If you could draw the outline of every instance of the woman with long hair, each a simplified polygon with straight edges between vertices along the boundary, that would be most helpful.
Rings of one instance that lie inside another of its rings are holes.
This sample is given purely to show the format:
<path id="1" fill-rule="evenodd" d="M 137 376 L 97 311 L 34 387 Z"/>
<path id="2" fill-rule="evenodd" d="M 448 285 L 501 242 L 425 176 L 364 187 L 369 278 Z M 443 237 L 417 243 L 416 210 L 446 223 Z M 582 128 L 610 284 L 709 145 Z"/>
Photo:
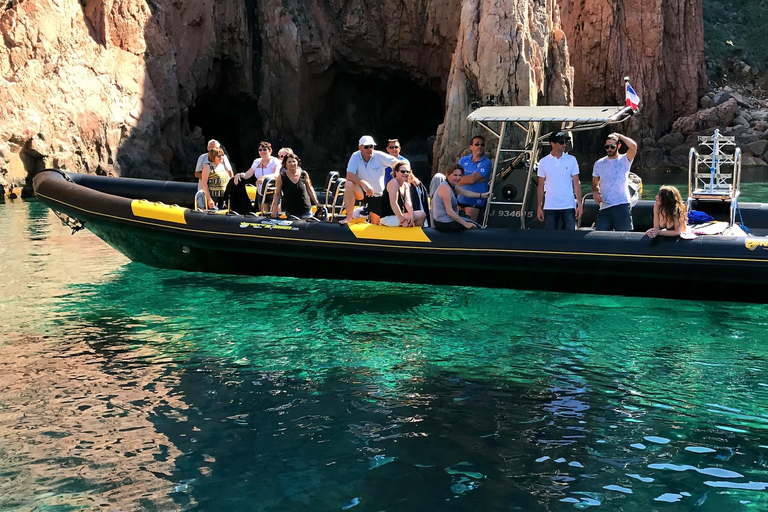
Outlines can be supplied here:
<path id="1" fill-rule="evenodd" d="M 490 198 L 490 192 L 481 193 L 467 190 L 459 186 L 458 184 L 465 172 L 463 166 L 457 164 L 446 177 L 445 181 L 438 187 L 432 201 L 432 218 L 435 228 L 440 231 L 451 232 L 461 231 L 480 227 L 480 225 L 470 219 L 461 217 L 458 211 L 457 194 L 472 198 Z"/>
<path id="2" fill-rule="evenodd" d="M 670 237 L 677 236 L 686 231 L 687 221 L 687 208 L 678 189 L 673 186 L 669 186 L 665 185 L 660 188 L 658 194 L 656 195 L 653 213 L 653 227 L 646 231 L 646 235 L 652 238 L 659 236 L 666 236 Z"/>

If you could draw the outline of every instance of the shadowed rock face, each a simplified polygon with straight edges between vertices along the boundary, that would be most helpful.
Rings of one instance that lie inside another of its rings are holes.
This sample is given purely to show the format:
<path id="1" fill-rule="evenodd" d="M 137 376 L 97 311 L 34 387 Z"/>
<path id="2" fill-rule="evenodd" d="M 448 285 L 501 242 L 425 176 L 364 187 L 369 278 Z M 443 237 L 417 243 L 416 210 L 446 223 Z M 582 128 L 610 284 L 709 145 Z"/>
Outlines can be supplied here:
<path id="1" fill-rule="evenodd" d="M 689 40 L 679 34 L 700 21 L 700 8 L 677 5 L 681 18 L 671 23 L 675 8 L 660 5 L 651 13 L 602 10 L 576 3 L 563 5 L 566 23 L 562 28 L 556 3 L 508 0 L 501 5 L 477 0 L 376 0 L 240 0 L 184 2 L 180 0 L 30 0 L 7 3 L 0 13 L 0 77 L 0 166 L 14 181 L 47 166 L 92 173 L 162 178 L 190 177 L 193 163 L 208 138 L 221 139 L 239 166 L 249 166 L 259 139 L 271 140 L 274 146 L 292 145 L 309 166 L 342 167 L 362 133 L 372 133 L 382 147 L 386 138 L 425 140 L 435 133 L 433 170 L 454 162 L 466 148 L 473 129 L 466 120 L 471 100 L 494 98 L 499 105 L 613 103 L 620 99 L 622 75 L 632 74 L 646 105 L 654 105 L 659 91 L 664 100 L 647 119 L 667 125 L 676 114 L 692 112 L 703 75 L 701 33 Z M 616 47 L 614 60 L 630 51 L 632 69 L 607 69 L 601 49 Z M 615 37 L 605 37 L 600 25 L 615 27 Z"/>

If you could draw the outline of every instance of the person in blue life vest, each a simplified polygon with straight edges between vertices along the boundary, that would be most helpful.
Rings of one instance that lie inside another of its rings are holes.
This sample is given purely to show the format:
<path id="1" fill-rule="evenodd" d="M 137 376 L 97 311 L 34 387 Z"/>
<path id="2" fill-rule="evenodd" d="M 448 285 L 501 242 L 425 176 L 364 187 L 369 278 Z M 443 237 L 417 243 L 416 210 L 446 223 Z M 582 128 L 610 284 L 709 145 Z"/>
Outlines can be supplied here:
<path id="1" fill-rule="evenodd" d="M 479 135 L 474 135 L 471 140 L 469 148 L 471 154 L 461 158 L 459 162 L 465 173 L 458 184 L 463 189 L 478 193 L 480 197 L 468 197 L 460 194 L 457 198 L 458 204 L 472 221 L 477 222 L 481 209 L 486 205 L 486 198 L 485 193 L 489 191 L 489 182 L 492 171 L 492 162 L 485 154 L 485 138 Z"/>

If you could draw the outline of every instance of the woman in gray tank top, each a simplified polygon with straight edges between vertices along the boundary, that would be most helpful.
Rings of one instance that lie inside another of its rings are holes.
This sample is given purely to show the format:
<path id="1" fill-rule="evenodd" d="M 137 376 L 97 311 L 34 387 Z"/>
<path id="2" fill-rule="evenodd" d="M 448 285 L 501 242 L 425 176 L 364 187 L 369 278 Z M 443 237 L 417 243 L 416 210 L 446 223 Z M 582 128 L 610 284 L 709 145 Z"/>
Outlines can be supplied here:
<path id="1" fill-rule="evenodd" d="M 490 196 L 490 192 L 480 193 L 467 190 L 457 185 L 464 174 L 464 168 L 457 164 L 446 177 L 446 181 L 441 184 L 437 189 L 432 201 L 432 216 L 434 223 L 436 229 L 449 232 L 480 227 L 480 225 L 469 219 L 459 216 L 457 200 L 457 193 L 467 197 L 476 198 L 486 198 Z"/>

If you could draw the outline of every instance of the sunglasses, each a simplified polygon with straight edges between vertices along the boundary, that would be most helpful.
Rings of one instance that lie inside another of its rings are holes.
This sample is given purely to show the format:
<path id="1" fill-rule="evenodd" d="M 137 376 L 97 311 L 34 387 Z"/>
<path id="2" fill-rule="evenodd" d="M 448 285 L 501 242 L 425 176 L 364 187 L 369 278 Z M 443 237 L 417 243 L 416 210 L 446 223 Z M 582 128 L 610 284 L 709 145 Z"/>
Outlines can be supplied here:
<path id="1" fill-rule="evenodd" d="M 412 172 L 409 170 L 401 170 L 397 171 L 405 175 L 408 175 Z"/>
<path id="2" fill-rule="evenodd" d="M 475 143 L 472 145 L 479 147 L 483 147 L 486 145 L 483 143 Z"/>
<path id="3" fill-rule="evenodd" d="M 363 148 L 366 149 L 371 149 L 375 146 L 373 145 L 364 145 Z"/>
<path id="4" fill-rule="evenodd" d="M 262 151 L 269 151 L 269 148 L 261 147 L 263 148 L 259 148 L 260 153 Z"/>
<path id="5" fill-rule="evenodd" d="M 399 149 L 400 149 L 400 146 L 389 146 L 388 149 L 392 150 Z"/>
<path id="6" fill-rule="evenodd" d="M 567 141 L 565 140 L 561 140 L 559 141 L 553 141 L 554 143 L 559 144 L 563 144 L 563 145 L 567 144 Z"/>
<path id="7" fill-rule="evenodd" d="M 614 149 L 618 146 L 614 145 L 605 145 L 604 148 L 604 149 L 608 150 L 606 149 Z"/>

